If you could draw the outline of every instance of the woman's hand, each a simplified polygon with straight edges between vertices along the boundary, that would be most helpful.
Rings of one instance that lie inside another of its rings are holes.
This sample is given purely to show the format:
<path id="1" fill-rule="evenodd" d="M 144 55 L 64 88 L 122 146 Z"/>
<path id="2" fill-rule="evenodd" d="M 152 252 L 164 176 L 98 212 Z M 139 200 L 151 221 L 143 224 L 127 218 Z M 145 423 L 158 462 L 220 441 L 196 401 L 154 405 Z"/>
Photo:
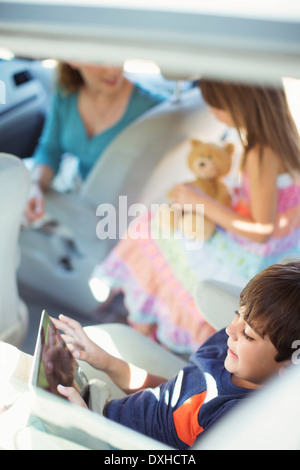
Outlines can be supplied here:
<path id="1" fill-rule="evenodd" d="M 54 318 L 51 318 L 57 329 L 62 330 L 65 334 L 62 336 L 68 347 L 72 353 L 74 358 L 87 362 L 93 367 L 105 371 L 110 355 L 91 340 L 84 331 L 80 323 L 64 315 L 60 315 L 58 320 Z"/>
<path id="2" fill-rule="evenodd" d="M 44 215 L 45 203 L 45 196 L 44 192 L 40 187 L 38 183 L 33 183 L 29 193 L 29 197 L 27 203 L 24 214 L 29 224 L 33 223 Z"/>
<path id="3" fill-rule="evenodd" d="M 37 220 L 44 215 L 46 193 L 50 186 L 54 176 L 54 172 L 52 168 L 47 165 L 43 164 L 39 164 L 33 169 L 32 180 L 32 185 L 30 190 L 26 208 L 25 209 L 24 214 L 27 219 L 28 223 L 33 223 Z"/>

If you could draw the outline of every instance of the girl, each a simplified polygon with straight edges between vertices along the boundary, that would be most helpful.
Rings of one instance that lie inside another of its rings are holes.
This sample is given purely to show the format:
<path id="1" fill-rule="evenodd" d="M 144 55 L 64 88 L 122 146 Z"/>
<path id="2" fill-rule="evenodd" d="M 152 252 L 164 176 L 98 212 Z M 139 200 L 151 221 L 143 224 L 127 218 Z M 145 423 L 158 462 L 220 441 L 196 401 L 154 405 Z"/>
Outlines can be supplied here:
<path id="1" fill-rule="evenodd" d="M 146 239 L 141 223 L 141 237 L 137 240 L 124 240 L 118 244 L 101 266 L 101 273 L 110 280 L 111 286 L 119 287 L 124 291 L 130 322 L 141 331 L 148 334 L 156 327 L 156 338 L 175 352 L 190 353 L 212 333 L 212 328 L 204 321 L 193 300 L 193 293 L 196 283 L 202 279 L 212 279 L 243 286 L 257 273 L 269 265 L 279 262 L 285 257 L 300 256 L 300 142 L 298 133 L 289 111 L 285 94 L 282 88 L 271 88 L 206 80 L 200 80 L 200 87 L 204 99 L 217 119 L 237 129 L 242 143 L 243 151 L 241 166 L 242 183 L 233 198 L 232 208 L 226 208 L 202 192 L 184 184 L 177 185 L 174 192 L 174 202 L 181 204 L 204 204 L 205 216 L 217 225 L 217 230 L 212 237 L 197 249 L 197 240 L 193 250 L 187 250 L 185 240 L 171 239 Z M 155 219 L 149 214 L 153 225 Z"/>

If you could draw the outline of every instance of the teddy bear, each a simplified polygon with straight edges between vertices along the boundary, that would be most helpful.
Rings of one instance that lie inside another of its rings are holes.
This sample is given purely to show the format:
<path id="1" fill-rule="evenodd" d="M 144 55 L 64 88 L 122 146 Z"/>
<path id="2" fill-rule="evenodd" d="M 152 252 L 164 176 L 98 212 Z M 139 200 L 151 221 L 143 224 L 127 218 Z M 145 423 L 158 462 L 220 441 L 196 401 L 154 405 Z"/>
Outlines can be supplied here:
<path id="1" fill-rule="evenodd" d="M 231 196 L 226 186 L 222 180 L 230 171 L 232 163 L 232 158 L 234 151 L 234 145 L 230 143 L 219 145 L 212 143 L 208 143 L 195 139 L 190 139 L 191 149 L 188 155 L 188 165 L 196 177 L 190 184 L 200 189 L 223 205 L 227 206 L 231 206 Z M 168 227 L 169 232 L 179 229 L 183 232 L 186 237 L 190 239 L 205 240 L 209 239 L 213 234 L 215 230 L 215 224 L 198 213 L 184 211 L 175 204 L 170 205 L 162 205 L 160 212 L 160 223 L 164 230 Z M 172 202 L 172 188 L 168 193 L 168 197 Z"/>

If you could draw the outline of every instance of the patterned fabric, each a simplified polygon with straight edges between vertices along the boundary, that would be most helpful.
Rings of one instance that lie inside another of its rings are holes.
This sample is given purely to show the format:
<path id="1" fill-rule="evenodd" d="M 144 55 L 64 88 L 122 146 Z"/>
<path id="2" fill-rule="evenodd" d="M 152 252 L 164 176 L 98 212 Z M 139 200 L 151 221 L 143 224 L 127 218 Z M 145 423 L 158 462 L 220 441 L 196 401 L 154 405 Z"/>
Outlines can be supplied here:
<path id="1" fill-rule="evenodd" d="M 140 235 L 138 239 L 123 239 L 110 254 L 100 267 L 100 274 L 109 280 L 111 287 L 120 287 L 125 295 L 125 300 L 129 313 L 129 320 L 132 324 L 143 323 L 154 323 L 158 325 L 156 334 L 158 339 L 169 348 L 180 353 L 191 353 L 215 331 L 205 322 L 195 304 L 193 294 L 197 281 L 205 279 L 212 279 L 235 284 L 242 287 L 257 273 L 272 264 L 279 262 L 285 257 L 300 256 L 300 184 L 294 183 L 288 174 L 278 176 L 278 197 L 276 227 L 274 234 L 266 243 L 258 243 L 218 228 L 213 236 L 203 244 L 176 238 L 176 234 L 170 239 L 163 239 L 160 235 L 155 214 L 149 213 L 141 219 L 139 229 Z M 236 211 L 246 213 L 249 209 L 250 198 L 248 181 L 245 175 L 242 187 L 238 190 L 234 199 L 234 207 Z"/>

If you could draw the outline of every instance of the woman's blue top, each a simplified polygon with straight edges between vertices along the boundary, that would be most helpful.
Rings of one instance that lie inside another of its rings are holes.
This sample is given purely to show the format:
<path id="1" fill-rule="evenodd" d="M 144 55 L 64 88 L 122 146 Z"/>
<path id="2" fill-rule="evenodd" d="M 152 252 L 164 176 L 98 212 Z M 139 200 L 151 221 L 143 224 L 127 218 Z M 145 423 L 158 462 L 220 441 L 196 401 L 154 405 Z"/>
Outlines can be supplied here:
<path id="1" fill-rule="evenodd" d="M 92 167 L 112 140 L 124 129 L 144 113 L 164 100 L 163 96 L 153 94 L 137 85 L 134 85 L 125 113 L 117 123 L 106 130 L 92 137 L 87 136 L 85 127 L 78 110 L 78 91 L 70 94 L 65 94 L 60 88 L 53 96 L 51 107 L 46 119 L 42 134 L 37 147 L 33 155 L 35 164 L 45 164 L 50 166 L 56 174 L 59 167 L 62 155 L 68 153 L 77 157 L 79 161 L 79 170 L 83 180 L 87 176 Z"/>

